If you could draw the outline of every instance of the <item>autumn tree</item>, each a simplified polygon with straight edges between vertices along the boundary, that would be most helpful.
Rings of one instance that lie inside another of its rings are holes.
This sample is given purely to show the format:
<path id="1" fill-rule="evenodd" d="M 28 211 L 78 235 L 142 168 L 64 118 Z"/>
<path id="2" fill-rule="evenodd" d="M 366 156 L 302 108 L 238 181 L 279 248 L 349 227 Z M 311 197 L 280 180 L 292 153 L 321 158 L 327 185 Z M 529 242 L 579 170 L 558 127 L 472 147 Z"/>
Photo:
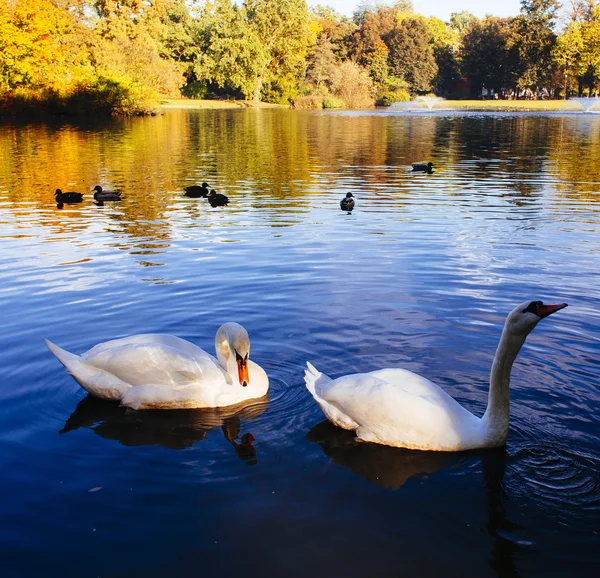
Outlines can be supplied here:
<path id="1" fill-rule="evenodd" d="M 264 90 L 269 100 L 290 100 L 306 72 L 306 58 L 308 50 L 315 42 L 316 34 L 309 24 L 309 14 L 305 0 L 248 0 L 240 7 L 229 0 L 219 0 L 207 3 L 201 19 L 206 23 L 200 35 L 203 48 L 195 67 L 197 76 L 224 86 L 228 85 L 241 91 L 245 98 L 258 103 Z"/>
<path id="2" fill-rule="evenodd" d="M 396 76 L 404 79 L 413 91 L 423 93 L 431 91 L 433 87 L 433 82 L 438 70 L 434 55 L 432 34 L 422 16 L 408 16 L 403 18 L 397 23 L 392 31 L 385 36 L 385 42 L 389 49 L 389 61 L 391 72 Z"/>
<path id="3" fill-rule="evenodd" d="M 92 72 L 85 53 L 84 38 L 87 31 L 80 27 L 70 12 L 59 8 L 48 0 L 1 0 L 0 5 L 0 89 L 7 90 L 22 88 L 38 90 L 67 91 L 73 82 L 89 77 Z"/>
<path id="4" fill-rule="evenodd" d="M 464 76 L 468 78 L 471 83 L 473 92 L 480 94 L 483 88 L 493 89 L 499 95 L 503 89 L 511 87 L 513 80 L 515 58 L 510 48 L 509 29 L 510 19 L 488 16 L 481 21 L 477 20 L 472 21 L 463 35 L 461 47 L 461 69 Z"/>
<path id="5" fill-rule="evenodd" d="M 284 102 L 292 99 L 306 71 L 306 57 L 309 49 L 316 41 L 315 31 L 309 26 L 310 18 L 307 5 L 305 0 L 245 0 L 244 7 L 249 28 L 262 42 L 262 57 L 258 66 L 252 101 L 258 104 L 264 87 L 269 93 L 269 99 Z"/>
<path id="6" fill-rule="evenodd" d="M 589 95 L 596 92 L 600 89 L 600 4 L 595 0 L 586 0 L 573 3 L 569 22 L 562 35 L 558 37 L 553 52 L 554 59 L 560 69 L 564 82 L 564 95 L 565 99 L 569 90 L 575 90 L 579 96 L 582 96 L 586 87 Z"/>
<path id="7" fill-rule="evenodd" d="M 511 44 L 518 53 L 517 87 L 521 89 L 528 88 L 534 90 L 548 84 L 552 76 L 553 66 L 552 52 L 557 37 L 554 31 L 557 13 L 560 6 L 559 0 L 521 0 L 521 9 L 519 15 L 513 19 Z"/>
<path id="8" fill-rule="evenodd" d="M 431 34 L 431 42 L 437 67 L 437 73 L 433 81 L 434 88 L 438 94 L 449 93 L 460 78 L 459 53 L 460 37 L 459 33 L 444 21 L 436 17 L 431 17 L 424 19 Z"/>

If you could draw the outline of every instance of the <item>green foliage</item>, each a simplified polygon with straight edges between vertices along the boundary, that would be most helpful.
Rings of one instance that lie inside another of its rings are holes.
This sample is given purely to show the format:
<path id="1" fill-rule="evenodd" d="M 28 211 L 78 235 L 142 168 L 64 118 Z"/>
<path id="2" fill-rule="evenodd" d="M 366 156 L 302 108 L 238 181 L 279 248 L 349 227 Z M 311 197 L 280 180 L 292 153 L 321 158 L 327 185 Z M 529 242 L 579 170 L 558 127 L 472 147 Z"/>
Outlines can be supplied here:
<path id="1" fill-rule="evenodd" d="M 503 19 L 490 16 L 480 20 L 467 12 L 453 13 L 449 23 L 415 14 L 411 1 L 388 2 L 364 1 L 351 20 L 322 5 L 308 10 L 306 0 L 118 0 L 0 0 L 0 106 L 5 110 L 37 108 L 60 114 L 76 111 L 94 111 L 136 115 L 152 110 L 161 97 L 242 98 L 254 102 L 292 103 L 297 107 L 346 106 L 352 108 L 372 107 L 375 95 L 379 104 L 405 100 L 411 94 L 435 93 L 449 95 L 460 82 L 478 93 L 484 85 L 498 93 L 513 89 L 541 89 L 591 95 L 600 90 L 600 0 L 573 0 L 570 5 L 570 20 L 559 35 L 555 29 L 558 0 L 522 0 L 518 17 Z"/>
<path id="2" fill-rule="evenodd" d="M 264 91 L 266 98 L 277 102 L 292 99 L 305 75 L 307 50 L 315 41 L 315 32 L 309 25 L 309 15 L 305 0 L 282 0 L 268 2 L 264 0 L 248 0 L 240 7 L 227 0 L 217 0 L 217 2 L 207 2 L 202 19 L 204 26 L 199 35 L 203 50 L 198 56 L 194 69 L 197 78 L 208 80 L 224 87 L 228 85 L 241 91 L 247 99 L 259 102 Z"/>
<path id="3" fill-rule="evenodd" d="M 331 84 L 331 78 L 338 64 L 338 62 L 333 50 L 333 45 L 326 36 L 316 43 L 312 50 L 308 55 L 308 64 L 306 78 L 306 83 L 312 86 L 313 90 L 319 91 L 323 89 L 327 91 Z"/>
<path id="4" fill-rule="evenodd" d="M 409 102 L 411 99 L 410 93 L 405 89 L 397 89 L 399 90 L 385 92 L 378 97 L 376 101 L 376 106 L 390 106 L 397 102 Z"/>
<path id="5" fill-rule="evenodd" d="M 406 80 L 413 91 L 420 93 L 429 92 L 432 88 L 438 69 L 433 50 L 433 37 L 423 18 L 407 17 L 401 20 L 390 33 L 386 35 L 385 39 L 390 51 L 389 62 L 392 73 Z"/>
<path id="6" fill-rule="evenodd" d="M 340 109 L 348 107 L 349 108 L 353 108 L 346 103 L 343 99 L 335 97 L 330 95 L 324 98 L 322 102 L 323 109 Z"/>
<path id="7" fill-rule="evenodd" d="M 514 75 L 514 56 L 510 48 L 510 20 L 488 16 L 482 21 L 474 20 L 464 33 L 461 53 L 462 61 L 462 71 L 472 83 L 473 91 L 478 95 L 484 86 L 499 93 L 503 87 L 509 86 Z"/>
<path id="8" fill-rule="evenodd" d="M 564 78 L 564 88 L 567 92 L 574 91 L 581 97 L 586 89 L 589 95 L 600 90 L 600 4 L 596 4 L 589 1 L 573 7 L 578 8 L 562 35 L 558 37 L 552 53 L 553 59 L 560 71 L 560 76 Z"/>
<path id="9" fill-rule="evenodd" d="M 320 95 L 306 95 L 295 98 L 293 102 L 293 108 L 298 109 L 309 109 L 314 110 L 323 108 L 323 103 L 324 97 Z"/>
<path id="10" fill-rule="evenodd" d="M 521 13 L 514 20 L 510 44 L 516 51 L 518 55 L 517 84 L 518 88 L 527 88 L 534 89 L 547 83 L 553 71 L 552 53 L 557 37 L 553 29 L 556 22 L 556 16 L 561 4 L 556 0 L 521 0 Z"/>
<path id="11" fill-rule="evenodd" d="M 332 77 L 331 88 L 332 95 L 343 101 L 348 109 L 368 108 L 373 106 L 375 89 L 372 80 L 367 71 L 352 61 L 345 61 L 337 67 Z M 324 100 L 324 107 L 327 105 Z"/>

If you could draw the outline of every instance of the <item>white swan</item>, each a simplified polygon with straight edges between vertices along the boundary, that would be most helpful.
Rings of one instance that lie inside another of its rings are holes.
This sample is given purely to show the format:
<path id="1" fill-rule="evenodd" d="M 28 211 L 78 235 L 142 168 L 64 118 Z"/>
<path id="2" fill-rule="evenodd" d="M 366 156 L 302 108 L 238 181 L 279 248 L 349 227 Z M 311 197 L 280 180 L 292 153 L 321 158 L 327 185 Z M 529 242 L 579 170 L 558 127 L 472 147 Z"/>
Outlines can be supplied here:
<path id="1" fill-rule="evenodd" d="M 90 394 L 103 399 L 118 400 L 124 405 L 136 409 L 156 409 L 222 407 L 265 396 L 268 389 L 268 377 L 263 369 L 249 359 L 250 343 L 246 330 L 237 323 L 229 322 L 219 327 L 215 339 L 216 359 L 192 343 L 174 336 L 165 334 L 141 334 L 101 343 L 79 356 L 62 349 L 46 339 L 46 344 L 77 382 Z"/>
<path id="2" fill-rule="evenodd" d="M 501 446 L 506 442 L 509 420 L 509 392 L 510 372 L 514 361 L 527 336 L 541 319 L 567 306 L 567 304 L 545 305 L 540 301 L 528 301 L 515 308 L 507 317 L 491 369 L 488 405 L 482 419 L 474 416 L 440 388 L 425 378 L 404 369 L 384 369 L 366 373 L 343 376 L 334 380 L 319 372 L 309 362 L 305 375 L 306 386 L 330 421 L 343 428 L 356 431 L 357 440 L 420 450 L 455 451 Z"/>

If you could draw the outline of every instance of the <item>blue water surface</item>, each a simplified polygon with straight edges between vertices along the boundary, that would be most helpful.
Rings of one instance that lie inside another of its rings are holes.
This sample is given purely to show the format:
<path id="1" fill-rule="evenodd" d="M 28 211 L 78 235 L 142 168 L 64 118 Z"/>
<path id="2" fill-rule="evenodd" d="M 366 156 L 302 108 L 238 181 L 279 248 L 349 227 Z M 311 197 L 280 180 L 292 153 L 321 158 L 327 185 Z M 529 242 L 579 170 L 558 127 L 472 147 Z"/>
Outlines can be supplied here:
<path id="1" fill-rule="evenodd" d="M 600 539 L 600 338 L 600 117 L 596 115 L 289 111 L 285 110 L 169 111 L 156 117 L 81 124 L 0 125 L 0 360 L 3 378 L 0 384 L 0 551 L 3 577 L 312 576 L 597 576 Z M 330 425 L 303 385 L 306 360 L 331 376 L 399 365 L 432 379 L 478 416 L 486 409 L 490 365 L 506 314 L 527 298 L 570 304 L 534 329 L 514 365 L 511 386 L 511 424 L 505 449 L 454 454 L 418 452 L 353 442 L 353 435 Z M 248 328 L 252 358 L 269 373 L 270 399 L 233 410 L 135 411 L 88 397 L 45 347 L 44 337 L 77 354 L 99 342 L 135 333 L 160 332 L 176 334 L 213 353 L 215 331 L 225 321 L 236 321 Z M 229 207 L 211 208 L 205 200 L 183 197 L 183 186 L 205 182 L 230 198 Z M 84 192 L 84 202 L 57 208 L 52 194 L 57 187 Z M 92 186 L 122 189 L 122 202 L 94 205 Z M 412 162 L 432 160 L 434 174 L 412 173 Z M 347 192 L 353 192 L 357 207 L 349 214 L 338 205 Z M 250 449 L 240 443 L 244 432 L 256 438 Z"/>

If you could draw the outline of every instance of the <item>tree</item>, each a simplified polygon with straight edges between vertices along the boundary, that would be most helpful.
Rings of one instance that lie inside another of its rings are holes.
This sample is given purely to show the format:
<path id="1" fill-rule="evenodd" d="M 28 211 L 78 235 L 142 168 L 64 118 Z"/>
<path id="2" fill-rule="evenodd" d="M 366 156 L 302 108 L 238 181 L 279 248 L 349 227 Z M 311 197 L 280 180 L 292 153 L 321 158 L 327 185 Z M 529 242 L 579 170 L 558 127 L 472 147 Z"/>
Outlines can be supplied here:
<path id="1" fill-rule="evenodd" d="M 246 21 L 244 8 L 234 4 L 229 0 L 218 0 L 214 2 L 207 2 L 200 20 L 201 25 L 198 30 L 196 41 L 200 49 L 194 67 L 197 78 L 214 83 L 221 87 L 240 91 L 244 97 L 249 99 L 254 94 L 258 81 L 259 70 L 267 65 L 268 58 L 261 40 Z"/>
<path id="2" fill-rule="evenodd" d="M 392 73 L 396 76 L 405 80 L 414 92 L 426 93 L 431 90 L 433 81 L 438 71 L 432 44 L 433 40 L 431 33 L 423 17 L 414 17 L 410 16 L 402 19 L 384 39 L 389 49 L 389 62 Z"/>
<path id="3" fill-rule="evenodd" d="M 556 22 L 556 17 L 560 4 L 557 0 L 521 0 L 521 8 L 520 13 L 513 21 L 511 45 L 515 47 L 519 57 L 519 68 L 517 72 L 517 86 L 522 89 L 527 88 L 534 90 L 547 84 L 553 73 L 552 51 L 556 40 L 554 29 Z"/>
<path id="4" fill-rule="evenodd" d="M 23 88 L 42 90 L 47 89 L 60 92 L 66 90 L 73 81 L 86 77 L 90 72 L 90 67 L 80 53 L 84 49 L 80 34 L 84 32 L 69 12 L 59 8 L 48 0 L 3 0 L 0 4 L 0 89 L 8 90 Z"/>
<path id="5" fill-rule="evenodd" d="M 425 18 L 425 21 L 431 34 L 433 51 L 435 60 L 438 70 L 433 82 L 436 92 L 440 94 L 451 92 L 455 84 L 460 78 L 458 56 L 458 52 L 460 36 L 458 32 L 442 20 L 436 17 Z"/>
<path id="6" fill-rule="evenodd" d="M 449 26 L 461 36 L 469 29 L 470 25 L 479 19 L 471 13 L 464 10 L 460 12 L 455 12 L 451 13 Z"/>
<path id="7" fill-rule="evenodd" d="M 373 83 L 367 71 L 354 62 L 347 60 L 337 67 L 332 77 L 331 87 L 331 91 L 334 95 L 343 100 L 347 108 L 367 108 L 373 106 L 374 100 L 374 88 Z"/>
<path id="8" fill-rule="evenodd" d="M 338 66 L 338 62 L 333 50 L 333 45 L 326 37 L 322 40 L 318 42 L 308 56 L 308 65 L 306 79 L 307 83 L 314 87 L 314 91 L 318 94 L 326 94 L 330 87 L 332 78 Z"/>
<path id="9" fill-rule="evenodd" d="M 246 0 L 244 4 L 249 26 L 263 42 L 265 57 L 265 63 L 259 68 L 253 99 L 255 103 L 259 102 L 263 84 L 268 83 L 273 87 L 280 87 L 290 83 L 296 87 L 305 76 L 307 51 L 316 41 L 316 34 L 309 24 L 310 20 L 306 0 Z M 288 100 L 293 95 L 287 94 Z"/>
<path id="10" fill-rule="evenodd" d="M 464 76 L 468 78 L 475 93 L 480 94 L 483 88 L 493 89 L 499 95 L 503 89 L 511 87 L 514 57 L 509 46 L 509 31 L 510 19 L 487 16 L 483 21 L 473 20 L 463 35 L 461 46 L 461 69 Z"/>
<path id="11" fill-rule="evenodd" d="M 207 4 L 203 16 L 205 24 L 202 34 L 204 38 L 204 49 L 195 67 L 197 77 L 211 80 L 222 86 L 230 85 L 241 90 L 246 99 L 259 103 L 264 88 L 270 99 L 289 100 L 305 75 L 307 50 L 315 43 L 315 32 L 309 23 L 309 14 L 305 0 L 246 0 L 240 8 L 229 0 L 218 0 Z"/>

